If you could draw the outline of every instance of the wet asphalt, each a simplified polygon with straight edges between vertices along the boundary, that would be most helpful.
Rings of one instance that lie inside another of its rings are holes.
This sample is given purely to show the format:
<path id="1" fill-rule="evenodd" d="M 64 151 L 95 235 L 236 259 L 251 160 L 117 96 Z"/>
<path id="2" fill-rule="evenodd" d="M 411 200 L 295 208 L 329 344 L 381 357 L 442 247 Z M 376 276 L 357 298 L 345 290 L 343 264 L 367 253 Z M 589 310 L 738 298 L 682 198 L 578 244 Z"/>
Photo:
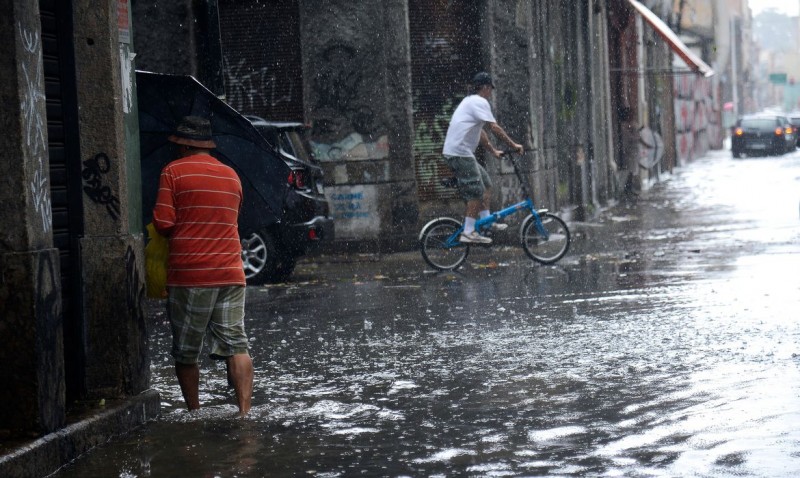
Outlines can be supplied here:
<path id="1" fill-rule="evenodd" d="M 91 452 L 55 475 L 59 477 L 460 476 L 615 476 L 794 477 L 800 472 L 800 154 L 732 160 L 728 151 L 719 151 L 681 167 L 633 200 L 602 210 L 589 222 L 568 222 L 574 239 L 569 254 L 555 266 L 536 265 L 515 245 L 473 250 L 466 264 L 456 273 L 435 273 L 416 251 L 385 255 L 329 255 L 303 259 L 289 283 L 247 288 L 247 324 L 256 371 L 254 407 L 248 419 L 237 419 L 232 392 L 226 388 L 224 369 L 207 360 L 202 366 L 200 413 L 185 412 L 169 354 L 170 337 L 161 302 L 150 303 L 153 387 L 162 394 L 162 417 Z"/>

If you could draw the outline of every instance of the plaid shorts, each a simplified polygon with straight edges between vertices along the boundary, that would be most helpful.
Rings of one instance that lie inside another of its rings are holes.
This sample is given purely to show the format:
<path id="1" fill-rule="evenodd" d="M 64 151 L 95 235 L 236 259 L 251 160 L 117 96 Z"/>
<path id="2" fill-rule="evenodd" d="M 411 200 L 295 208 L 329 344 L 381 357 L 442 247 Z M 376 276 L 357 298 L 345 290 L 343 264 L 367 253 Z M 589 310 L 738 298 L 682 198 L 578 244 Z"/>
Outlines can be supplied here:
<path id="1" fill-rule="evenodd" d="M 486 189 L 492 188 L 492 182 L 487 172 L 484 167 L 480 165 L 476 159 L 471 157 L 445 156 L 445 160 L 448 165 L 453 171 L 458 181 L 458 190 L 462 198 L 468 201 L 478 199 L 482 197 Z"/>
<path id="2" fill-rule="evenodd" d="M 248 342 L 244 327 L 245 288 L 241 286 L 227 286 L 229 287 L 209 288 L 174 287 L 169 288 L 167 311 L 172 331 L 173 343 L 171 353 L 177 363 L 193 364 L 198 363 L 204 340 L 207 335 L 211 359 L 224 359 L 233 355 L 248 353 Z"/>

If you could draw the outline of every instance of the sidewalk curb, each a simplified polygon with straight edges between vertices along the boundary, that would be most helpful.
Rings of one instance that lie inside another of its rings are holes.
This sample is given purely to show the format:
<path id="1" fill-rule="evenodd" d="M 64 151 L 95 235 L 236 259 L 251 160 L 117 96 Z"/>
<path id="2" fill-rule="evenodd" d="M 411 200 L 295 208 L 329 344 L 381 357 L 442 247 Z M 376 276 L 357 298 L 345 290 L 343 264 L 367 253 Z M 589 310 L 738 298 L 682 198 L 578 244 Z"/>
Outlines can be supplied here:
<path id="1" fill-rule="evenodd" d="M 117 436 L 127 433 L 148 421 L 157 417 L 160 412 L 160 396 L 155 390 L 150 390 L 124 400 L 119 404 L 63 428 L 29 443 L 24 444 L 6 454 L 0 456 L 0 476 L 8 478 L 23 477 L 38 477 L 47 476 L 57 471 L 62 467 L 98 445 L 105 443 Z"/>

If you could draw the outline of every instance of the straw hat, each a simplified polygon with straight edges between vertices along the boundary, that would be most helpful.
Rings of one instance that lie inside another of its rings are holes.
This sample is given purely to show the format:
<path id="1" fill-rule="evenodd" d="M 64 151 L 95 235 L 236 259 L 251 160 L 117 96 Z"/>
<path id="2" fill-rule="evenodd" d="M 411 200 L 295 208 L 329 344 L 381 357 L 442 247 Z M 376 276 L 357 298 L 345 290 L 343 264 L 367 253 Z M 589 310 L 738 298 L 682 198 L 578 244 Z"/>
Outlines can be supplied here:
<path id="1" fill-rule="evenodd" d="M 168 140 L 174 143 L 202 149 L 214 149 L 216 146 L 212 138 L 212 128 L 209 120 L 198 116 L 187 116 L 182 118 L 174 133 L 168 137 Z"/>

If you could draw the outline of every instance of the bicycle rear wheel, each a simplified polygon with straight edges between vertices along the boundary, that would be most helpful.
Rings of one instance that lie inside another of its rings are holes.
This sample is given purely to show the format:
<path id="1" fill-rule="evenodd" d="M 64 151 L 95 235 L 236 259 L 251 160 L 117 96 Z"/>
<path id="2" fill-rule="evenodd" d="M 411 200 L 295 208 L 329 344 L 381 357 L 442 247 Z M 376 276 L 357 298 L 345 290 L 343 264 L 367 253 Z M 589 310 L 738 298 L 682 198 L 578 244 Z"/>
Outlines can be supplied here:
<path id="1" fill-rule="evenodd" d="M 559 260 L 567 253 L 570 243 L 570 233 L 564 221 L 557 216 L 547 213 L 540 214 L 542 228 L 547 232 L 547 237 L 538 229 L 536 219 L 532 214 L 524 220 L 521 230 L 521 240 L 522 246 L 528 256 L 533 260 L 543 264 L 552 264 Z"/>
<path id="2" fill-rule="evenodd" d="M 460 222 L 451 218 L 437 218 L 427 223 L 420 232 L 419 240 L 422 257 L 429 265 L 438 270 L 446 271 L 458 268 L 465 260 L 469 252 L 469 246 L 457 242 L 455 235 L 462 227 Z"/>

